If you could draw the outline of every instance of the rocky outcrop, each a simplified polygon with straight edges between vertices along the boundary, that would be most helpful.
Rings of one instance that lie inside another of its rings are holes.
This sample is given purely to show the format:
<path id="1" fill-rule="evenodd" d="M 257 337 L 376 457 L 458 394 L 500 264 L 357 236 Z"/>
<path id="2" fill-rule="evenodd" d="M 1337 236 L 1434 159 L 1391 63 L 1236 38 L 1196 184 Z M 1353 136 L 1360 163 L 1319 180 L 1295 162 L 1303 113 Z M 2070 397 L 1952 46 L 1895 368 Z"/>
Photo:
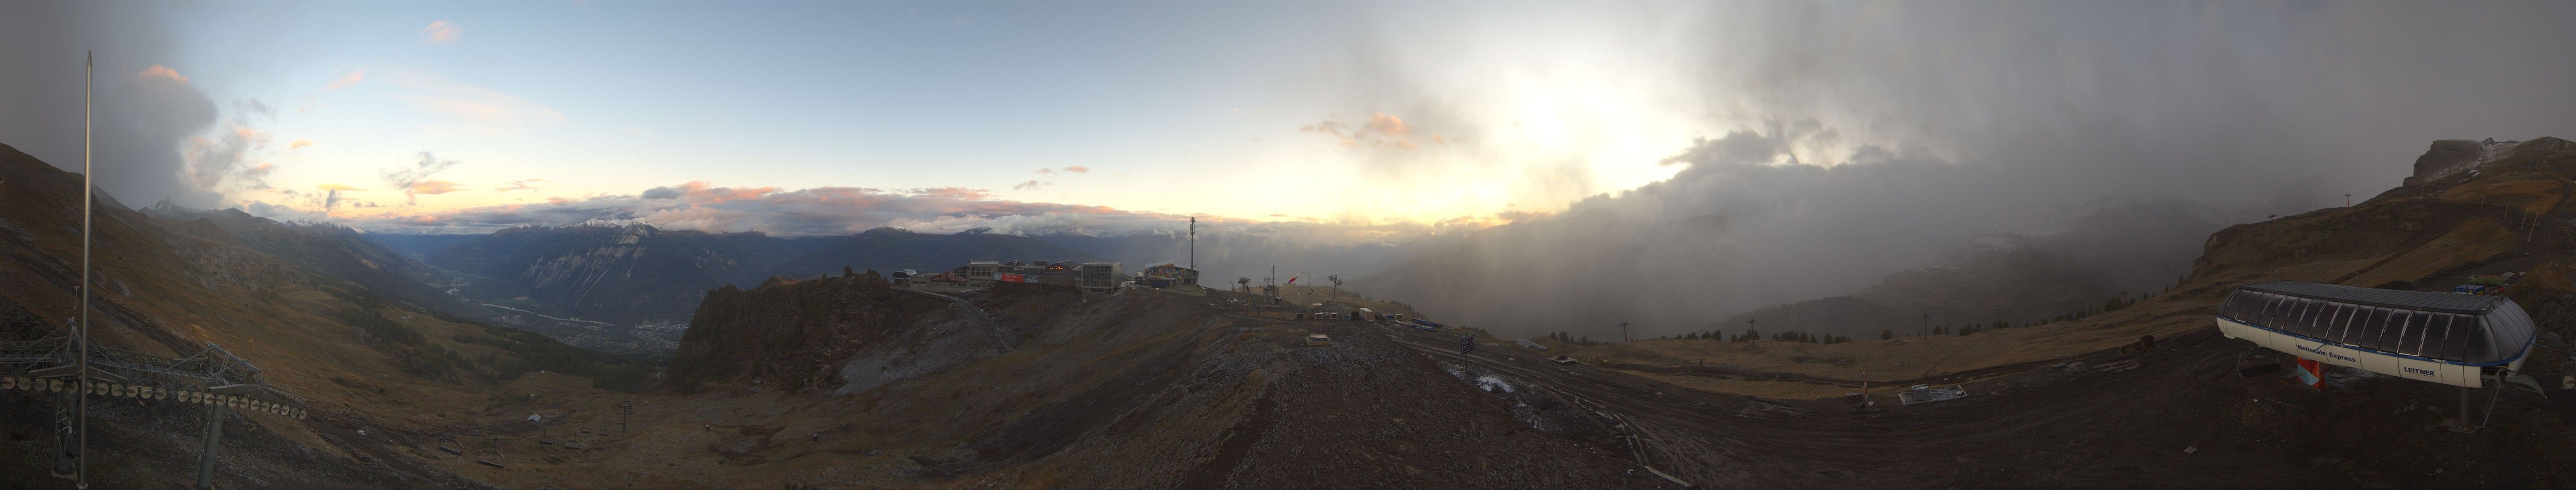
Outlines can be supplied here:
<path id="1" fill-rule="evenodd" d="M 2436 140 L 2424 155 L 2419 156 L 2413 165 L 2413 173 L 2403 181 L 2403 185 L 2408 186 L 2437 182 L 2456 175 L 2474 174 L 2491 163 L 2508 157 L 2519 151 L 2544 148 L 2524 148 L 2530 146 L 2521 141 L 2499 141 L 2490 138 L 2482 140 Z M 2564 140 L 2544 137 L 2527 143 L 2537 143 L 2541 147 L 2563 144 Z"/>
<path id="2" fill-rule="evenodd" d="M 2415 185 L 2436 180 L 2465 169 L 2479 160 L 2484 148 L 2480 141 L 2468 140 L 2440 140 L 2432 143 L 2427 152 L 2419 157 L 2413 164 L 2413 173 L 2402 183 L 2406 185 Z"/>
<path id="3" fill-rule="evenodd" d="M 837 388 L 845 381 L 842 365 L 855 356 L 872 369 L 848 375 L 860 377 L 870 389 L 891 379 L 874 379 L 875 375 L 892 370 L 895 377 L 906 377 L 957 361 L 968 360 L 990 349 L 989 335 L 943 300 L 894 292 L 886 281 L 873 273 L 802 281 L 775 280 L 751 291 L 727 286 L 705 294 L 671 362 L 670 388 L 685 392 L 700 390 L 703 383 L 742 382 L 798 391 L 809 387 Z"/>

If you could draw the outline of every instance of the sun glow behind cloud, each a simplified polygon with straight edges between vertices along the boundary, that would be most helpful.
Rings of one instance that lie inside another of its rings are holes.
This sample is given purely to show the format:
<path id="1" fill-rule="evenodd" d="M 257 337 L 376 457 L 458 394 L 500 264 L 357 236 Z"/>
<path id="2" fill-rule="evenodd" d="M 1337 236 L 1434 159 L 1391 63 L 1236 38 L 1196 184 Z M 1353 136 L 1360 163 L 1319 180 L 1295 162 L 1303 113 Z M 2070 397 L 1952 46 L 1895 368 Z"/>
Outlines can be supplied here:
<path id="1" fill-rule="evenodd" d="M 1321 93 L 1317 105 L 1332 111 L 1297 126 L 1299 147 L 1275 160 L 1335 162 L 1347 168 L 1307 183 L 1337 189 L 1336 196 L 1278 211 L 1350 221 L 1435 223 L 1460 219 L 1502 221 L 1497 216 L 1556 212 L 1576 201 L 1668 178 L 1679 169 L 1659 163 L 1700 138 L 1759 125 L 1760 120 L 1722 109 L 1737 103 L 1726 90 L 1696 85 L 1682 46 L 1664 36 L 1676 28 L 1612 9 L 1592 9 L 1561 17 L 1564 12 L 1499 9 L 1477 12 L 1425 29 L 1383 30 L 1354 42 L 1369 47 L 1319 70 L 1305 86 Z"/>

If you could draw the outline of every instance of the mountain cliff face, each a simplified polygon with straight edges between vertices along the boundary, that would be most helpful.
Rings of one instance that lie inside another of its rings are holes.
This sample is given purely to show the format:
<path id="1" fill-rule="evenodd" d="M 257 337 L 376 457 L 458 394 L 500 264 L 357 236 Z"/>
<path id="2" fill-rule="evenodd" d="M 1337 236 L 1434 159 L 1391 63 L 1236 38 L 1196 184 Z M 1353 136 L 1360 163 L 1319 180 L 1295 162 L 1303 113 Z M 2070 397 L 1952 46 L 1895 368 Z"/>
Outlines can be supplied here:
<path id="1" fill-rule="evenodd" d="M 141 210 L 165 230 L 198 238 L 243 247 L 293 262 L 332 278 L 353 282 L 369 290 L 422 307 L 467 317 L 481 317 L 478 306 L 443 293 L 447 278 L 436 269 L 387 248 L 354 229 L 326 223 L 283 223 L 247 214 L 238 209 L 191 210 L 164 202 Z"/>
<path id="2" fill-rule="evenodd" d="M 453 245 L 429 255 L 430 264 L 481 277 L 460 290 L 461 294 L 509 306 L 558 315 L 622 322 L 684 319 L 706 290 L 732 283 L 742 271 L 765 269 L 803 251 L 803 247 L 820 243 L 814 240 L 784 240 L 752 232 L 718 234 L 681 230 L 662 230 L 643 223 L 605 226 L 523 227 L 502 230 L 476 240 Z"/>
<path id="3" fill-rule="evenodd" d="M 971 231 L 952 234 L 926 234 L 891 228 L 878 228 L 845 238 L 835 239 L 829 244 L 764 271 L 763 277 L 811 277 L 823 274 L 836 274 L 843 269 L 888 271 L 911 269 L 927 272 L 943 272 L 975 260 L 1057 260 L 1077 262 L 1103 260 L 1100 256 L 1059 246 L 1033 238 Z"/>
<path id="4" fill-rule="evenodd" d="M 388 249 L 415 260 L 426 261 L 429 255 L 450 246 L 483 238 L 486 234 L 390 234 L 369 232 L 364 235 Z"/>

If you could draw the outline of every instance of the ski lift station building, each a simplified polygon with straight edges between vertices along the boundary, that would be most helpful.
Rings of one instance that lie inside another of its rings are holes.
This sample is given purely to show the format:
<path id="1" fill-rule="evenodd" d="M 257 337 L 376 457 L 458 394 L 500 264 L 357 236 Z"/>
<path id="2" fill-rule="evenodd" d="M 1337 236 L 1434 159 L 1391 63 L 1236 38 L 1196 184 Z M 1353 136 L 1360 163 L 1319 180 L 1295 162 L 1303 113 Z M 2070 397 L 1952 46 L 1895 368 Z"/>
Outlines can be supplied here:
<path id="1" fill-rule="evenodd" d="M 2289 281 L 2279 281 L 2238 287 L 2220 306 L 2216 321 L 2226 337 L 2250 340 L 2265 347 L 2328 364 L 2349 367 L 2409 379 L 2480 388 L 2486 376 L 2501 376 L 2500 371 L 2517 371 L 2535 344 L 2536 328 L 2530 317 L 2510 299 L 2501 296 L 2405 291 Z"/>

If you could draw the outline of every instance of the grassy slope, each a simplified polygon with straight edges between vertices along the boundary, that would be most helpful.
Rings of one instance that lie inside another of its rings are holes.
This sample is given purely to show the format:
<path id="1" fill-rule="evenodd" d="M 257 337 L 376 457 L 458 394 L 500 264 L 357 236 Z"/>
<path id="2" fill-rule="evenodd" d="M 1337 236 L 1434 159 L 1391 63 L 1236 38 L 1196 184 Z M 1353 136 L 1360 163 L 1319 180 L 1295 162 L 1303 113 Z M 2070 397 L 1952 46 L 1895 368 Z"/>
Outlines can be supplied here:
<path id="1" fill-rule="evenodd" d="M 248 416 L 259 428 L 233 428 L 244 433 L 273 432 L 306 448 L 283 456 L 257 451 L 241 452 L 240 473 L 223 473 L 217 484 L 241 477 L 271 485 L 352 484 L 363 480 L 329 480 L 335 471 L 315 471 L 312 464 L 352 471 L 369 466 L 352 462 L 346 443 L 379 448 L 387 441 L 352 438 L 328 427 L 350 424 L 421 431 L 442 424 L 474 423 L 476 414 L 507 418 L 487 409 L 495 394 L 511 390 L 509 384 L 491 384 L 459 370 L 436 380 L 404 373 L 392 352 L 368 345 L 360 329 L 335 317 L 343 310 L 367 309 L 420 333 L 426 345 L 459 352 L 469 359 L 488 354 L 504 360 L 521 357 L 504 349 L 454 342 L 454 334 L 491 335 L 484 327 L 443 321 L 406 306 L 373 303 L 356 286 L 308 272 L 297 265 L 240 246 L 164 231 L 139 213 L 101 205 L 95 220 L 93 275 L 99 285 L 93 339 L 101 345 L 172 357 L 194 354 L 202 342 L 214 342 L 261 369 L 270 385 L 310 398 L 319 417 L 298 421 L 261 414 Z M 0 187 L 0 216 L 8 225 L 0 238 L 0 300 L 57 320 L 78 310 L 79 210 L 62 204 L 78 202 L 79 178 L 0 145 L 0 175 L 7 176 L 7 187 Z M 187 477 L 139 470 L 123 474 L 136 479 L 110 486 L 161 486 Z M 200 417 L 200 410 L 160 401 L 168 417 Z M 437 471 L 420 472 L 414 466 L 410 485 L 436 484 Z M 192 468 L 188 462 L 160 461 L 143 466 L 177 471 Z M 103 455 L 129 449 L 100 446 Z"/>
<path id="2" fill-rule="evenodd" d="M 2360 286 L 2447 290 L 2466 274 L 2528 269 L 2534 275 L 2510 294 L 2538 317 L 2571 301 L 2569 244 L 2576 240 L 2564 222 L 2576 209 L 2566 205 L 2570 176 L 2576 176 L 2576 145 L 2552 137 L 2523 143 L 2472 178 L 2464 173 L 2444 181 L 2396 189 L 2349 208 L 2330 208 L 2260 223 L 2238 225 L 2215 234 L 2189 280 L 2168 293 L 2123 309 L 2075 321 L 1960 336 L 1905 337 L 1827 345 L 1777 342 L 1733 343 L 1704 340 L 1653 340 L 1570 349 L 1570 354 L 1589 361 L 1672 366 L 1705 364 L 1851 380 L 1887 381 L 2068 357 L 2125 346 L 2145 335 L 2167 336 L 2213 327 L 2209 315 L 2225 292 L 2238 285 L 2279 280 L 2312 281 Z M 1685 379 L 1651 376 L 1702 389 L 1799 398 L 1836 396 L 1850 388 L 1814 383 Z"/>

